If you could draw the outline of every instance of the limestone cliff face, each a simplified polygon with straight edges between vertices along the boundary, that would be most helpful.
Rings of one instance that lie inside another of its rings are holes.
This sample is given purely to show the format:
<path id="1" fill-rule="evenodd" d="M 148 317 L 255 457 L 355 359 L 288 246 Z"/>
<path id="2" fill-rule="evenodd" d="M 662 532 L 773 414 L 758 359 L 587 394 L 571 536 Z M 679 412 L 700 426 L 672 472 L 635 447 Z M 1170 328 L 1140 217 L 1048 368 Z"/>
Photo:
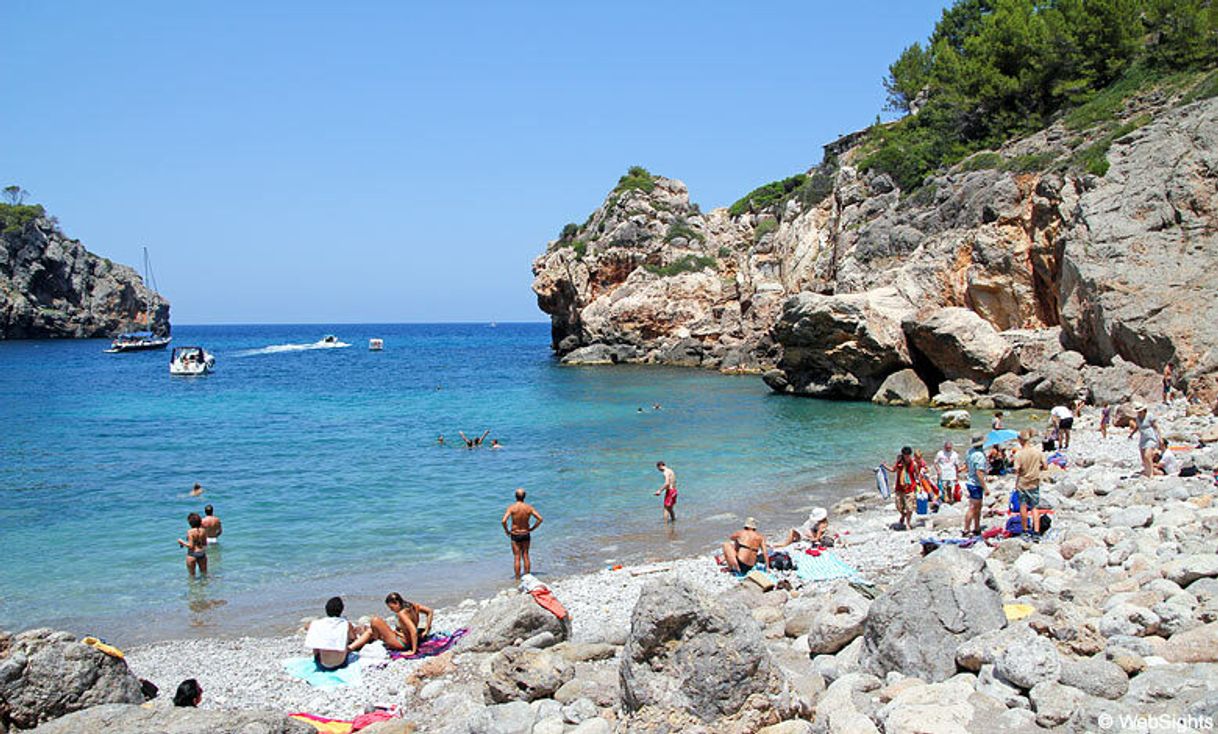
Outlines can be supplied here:
<path id="1" fill-rule="evenodd" d="M 110 262 L 87 251 L 79 241 L 67 238 L 51 220 L 38 217 L 24 224 L 18 232 L 0 234 L 0 339 L 108 337 L 123 331 L 148 330 L 167 335 L 170 329 L 168 301 L 145 286 L 141 278 L 132 268 Z"/>
<path id="2" fill-rule="evenodd" d="M 1141 126 L 1109 143 L 1110 170 L 1102 177 L 1079 172 L 1071 157 L 1104 138 L 1108 130 L 1070 131 L 1060 123 L 975 161 L 966 161 L 905 195 L 884 175 L 867 175 L 856 165 L 863 152 L 857 135 L 826 147 L 826 163 L 810 171 L 804 185 L 759 209 L 732 216 L 724 209 L 700 214 L 680 182 L 656 177 L 653 190 L 615 191 L 582 227 L 551 243 L 534 265 L 539 306 L 553 317 L 553 346 L 567 363 L 638 361 L 766 371 L 766 383 L 779 392 L 835 398 L 870 399 L 889 375 L 911 368 L 945 402 L 1007 405 L 1057 402 L 1104 380 L 1086 369 L 1160 370 L 1168 360 L 1203 398 L 1218 390 L 1218 287 L 1211 275 L 1218 264 L 1218 98 L 1182 105 L 1162 97 L 1130 104 Z M 1011 376 L 991 390 L 995 376 Z"/>

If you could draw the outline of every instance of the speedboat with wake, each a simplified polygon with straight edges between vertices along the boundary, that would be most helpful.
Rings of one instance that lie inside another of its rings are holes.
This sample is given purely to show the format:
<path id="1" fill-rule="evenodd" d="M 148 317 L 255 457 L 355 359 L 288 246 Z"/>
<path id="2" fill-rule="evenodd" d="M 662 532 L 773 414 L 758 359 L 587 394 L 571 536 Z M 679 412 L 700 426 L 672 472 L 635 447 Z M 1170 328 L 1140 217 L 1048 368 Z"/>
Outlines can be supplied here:
<path id="1" fill-rule="evenodd" d="M 214 356 L 201 347 L 193 346 L 175 347 L 170 361 L 169 370 L 171 375 L 195 376 L 207 374 L 214 370 L 215 360 Z"/>

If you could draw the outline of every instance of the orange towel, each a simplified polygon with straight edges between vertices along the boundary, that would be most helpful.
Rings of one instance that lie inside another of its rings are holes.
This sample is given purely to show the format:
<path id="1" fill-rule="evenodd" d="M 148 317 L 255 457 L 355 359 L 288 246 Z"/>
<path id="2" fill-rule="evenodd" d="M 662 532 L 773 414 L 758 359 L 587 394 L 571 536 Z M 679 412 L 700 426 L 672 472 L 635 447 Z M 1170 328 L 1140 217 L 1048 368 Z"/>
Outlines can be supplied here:
<path id="1" fill-rule="evenodd" d="M 529 592 L 537 603 L 548 611 L 555 615 L 560 620 L 567 618 L 570 615 L 563 605 L 553 595 L 548 588 L 540 588 Z"/>

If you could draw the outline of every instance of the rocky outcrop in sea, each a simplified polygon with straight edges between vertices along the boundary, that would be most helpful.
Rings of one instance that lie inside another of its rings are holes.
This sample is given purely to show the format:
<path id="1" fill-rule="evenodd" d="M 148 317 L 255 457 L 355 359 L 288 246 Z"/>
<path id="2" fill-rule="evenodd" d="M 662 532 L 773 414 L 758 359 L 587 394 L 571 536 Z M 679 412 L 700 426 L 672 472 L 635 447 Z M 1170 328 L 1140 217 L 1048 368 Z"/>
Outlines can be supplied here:
<path id="1" fill-rule="evenodd" d="M 866 151 L 866 136 L 853 135 L 826 147 L 824 163 L 726 209 L 701 213 L 682 183 L 633 169 L 583 225 L 569 225 L 533 264 L 539 306 L 553 318 L 553 347 L 566 364 L 641 362 L 761 371 L 774 391 L 790 394 L 916 404 L 939 397 L 939 404 L 987 407 L 1049 406 L 1088 391 L 1117 391 L 1117 399 L 1152 391 L 1154 374 L 1171 362 L 1181 386 L 1208 404 L 1218 395 L 1218 286 L 1208 275 L 1218 262 L 1218 98 L 1182 104 L 1182 93 L 1154 92 L 1130 100 L 1110 125 L 1079 131 L 1060 121 L 1044 131 L 967 160 L 906 193 L 884 174 L 869 175 L 856 165 Z M 1103 176 L 1082 172 L 1076 160 L 1097 146 L 1107 146 L 1108 169 Z M 880 390 L 899 373 L 902 390 Z"/>
<path id="2" fill-rule="evenodd" d="M 170 333 L 169 302 L 147 286 L 135 270 L 91 253 L 77 240 L 68 238 L 51 218 L 36 215 L 4 229 L 0 234 L 0 339 L 109 337 L 121 332 L 149 330 L 159 334 Z"/>

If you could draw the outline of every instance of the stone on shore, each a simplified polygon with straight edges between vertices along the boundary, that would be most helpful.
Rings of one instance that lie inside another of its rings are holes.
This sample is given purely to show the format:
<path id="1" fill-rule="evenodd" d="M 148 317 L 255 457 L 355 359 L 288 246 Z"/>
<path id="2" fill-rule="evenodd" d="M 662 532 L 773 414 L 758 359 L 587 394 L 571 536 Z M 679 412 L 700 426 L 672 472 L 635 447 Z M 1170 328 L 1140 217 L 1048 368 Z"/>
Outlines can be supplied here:
<path id="1" fill-rule="evenodd" d="M 632 614 L 630 635 L 620 660 L 621 705 L 628 714 L 648 709 L 683 713 L 705 723 L 736 714 L 753 694 L 770 695 L 778 686 L 778 677 L 758 625 L 743 606 L 729 599 L 717 599 L 683 580 L 667 581 L 653 580 L 646 585 Z"/>
<path id="2" fill-rule="evenodd" d="M 880 386 L 871 400 L 878 404 L 897 406 L 919 406 L 928 404 L 930 399 L 928 388 L 913 369 L 903 369 L 888 376 Z"/>
<path id="3" fill-rule="evenodd" d="M 861 664 L 864 670 L 880 676 L 895 671 L 931 682 L 943 681 L 956 673 L 956 651 L 962 642 L 1005 625 L 1006 621 L 996 579 L 977 554 L 947 545 L 932 553 L 903 575 L 901 579 L 872 603 L 864 624 Z"/>
<path id="4" fill-rule="evenodd" d="M 847 586 L 835 590 L 821 606 L 811 620 L 807 632 L 809 653 L 813 655 L 837 653 L 862 633 L 864 620 L 870 607 L 870 601 L 854 590 Z"/>
<path id="5" fill-rule="evenodd" d="M 34 730 L 35 734 L 316 734 L 316 729 L 304 722 L 292 719 L 283 713 L 264 711 L 205 710 L 188 707 L 168 707 L 146 708 L 131 704 L 105 704 L 72 713 L 43 724 Z"/>
<path id="6" fill-rule="evenodd" d="M 968 411 L 964 410 L 950 410 L 942 413 L 940 417 L 940 426 L 948 428 L 969 428 L 971 425 L 971 417 Z"/>
<path id="7" fill-rule="evenodd" d="M 510 647 L 501 651 L 491 662 L 491 675 L 486 682 L 485 695 L 488 703 L 505 703 L 518 700 L 529 702 L 539 699 L 553 697 L 558 690 L 574 676 L 574 667 L 561 656 L 550 651 L 521 647 Z"/>
<path id="8" fill-rule="evenodd" d="M 79 642 L 72 633 L 35 628 L 8 638 L 6 633 L 0 633 L 6 644 L 0 644 L 0 726 L 31 728 L 42 722 L 97 705 L 115 703 L 136 704 L 145 702 L 139 680 L 129 670 L 126 662 Z"/>
<path id="9" fill-rule="evenodd" d="M 472 632 L 459 643 L 459 650 L 473 652 L 494 652 L 516 644 L 544 632 L 551 632 L 558 641 L 566 640 L 569 635 L 568 625 L 543 608 L 529 595 L 512 592 L 495 598 L 475 615 L 468 624 Z"/>

